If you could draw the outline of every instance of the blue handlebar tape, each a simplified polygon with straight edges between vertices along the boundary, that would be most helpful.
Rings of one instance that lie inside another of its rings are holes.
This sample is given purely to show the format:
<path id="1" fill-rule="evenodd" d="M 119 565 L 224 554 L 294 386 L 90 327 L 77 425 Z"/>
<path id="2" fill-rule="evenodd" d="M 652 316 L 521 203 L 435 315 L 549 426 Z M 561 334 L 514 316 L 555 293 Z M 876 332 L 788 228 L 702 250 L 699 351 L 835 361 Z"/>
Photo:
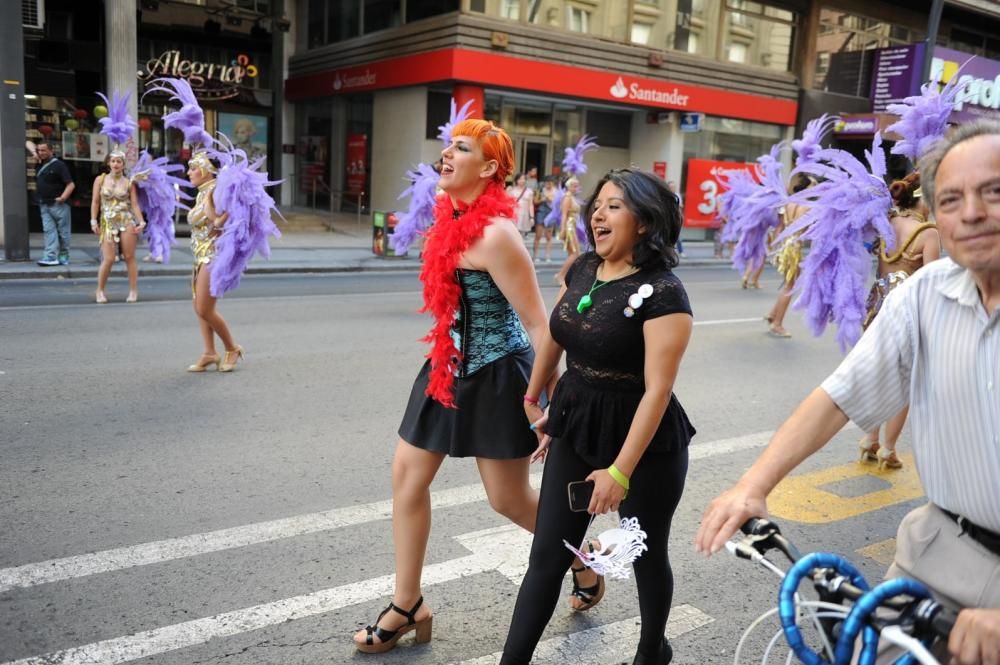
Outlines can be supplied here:
<path id="1" fill-rule="evenodd" d="M 865 630 L 864 646 L 857 665 L 874 665 L 876 661 L 877 637 L 872 644 L 868 638 L 868 631 L 876 632 L 865 624 L 867 618 L 887 599 L 904 594 L 918 599 L 930 597 L 930 593 L 926 586 L 915 580 L 907 578 L 896 578 L 883 582 L 860 598 L 855 604 L 844 623 L 835 652 L 836 662 L 849 663 L 853 654 L 854 641 L 864 626 Z"/>
<path id="2" fill-rule="evenodd" d="M 831 568 L 848 578 L 852 584 L 866 591 L 870 588 L 863 575 L 844 558 L 836 554 L 817 552 L 806 555 L 793 565 L 782 582 L 779 593 L 779 615 L 787 642 L 797 657 L 806 665 L 831 665 L 822 656 L 814 652 L 806 646 L 796 622 L 795 602 L 794 596 L 802 579 L 811 574 L 815 568 Z M 872 630 L 873 635 L 877 641 L 877 634 Z"/>

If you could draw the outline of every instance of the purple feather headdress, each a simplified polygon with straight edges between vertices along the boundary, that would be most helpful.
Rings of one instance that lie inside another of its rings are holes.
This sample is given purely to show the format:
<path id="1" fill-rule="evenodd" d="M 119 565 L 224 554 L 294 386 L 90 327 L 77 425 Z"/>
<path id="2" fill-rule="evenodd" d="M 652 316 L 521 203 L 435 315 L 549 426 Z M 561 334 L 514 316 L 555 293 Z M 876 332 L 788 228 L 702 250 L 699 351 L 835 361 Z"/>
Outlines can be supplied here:
<path id="1" fill-rule="evenodd" d="M 274 201 L 265 188 L 282 182 L 268 180 L 268 174 L 260 169 L 267 158 L 265 155 L 250 163 L 244 150 L 234 147 L 227 137 L 220 134 L 219 149 L 211 152 L 223 165 L 218 174 L 213 199 L 217 212 L 230 214 L 221 234 L 215 241 L 216 256 L 209 265 L 211 271 L 210 290 L 213 297 L 221 297 L 225 292 L 238 287 L 242 275 L 254 253 L 268 259 L 270 255 L 269 237 L 281 237 L 280 232 L 271 217 L 272 210 L 280 217 Z"/>
<path id="2" fill-rule="evenodd" d="M 572 175 L 584 175 L 587 171 L 587 167 L 584 161 L 585 152 L 598 148 L 599 146 L 593 138 L 585 134 L 578 141 L 575 147 L 565 149 L 565 156 L 562 162 L 562 170 Z"/>
<path id="3" fill-rule="evenodd" d="M 807 125 L 801 138 L 793 141 L 791 145 L 797 156 L 796 161 L 796 167 L 816 161 L 816 156 L 822 148 L 821 143 L 823 139 L 839 120 L 839 116 L 824 114 L 817 118 L 810 121 Z"/>
<path id="4" fill-rule="evenodd" d="M 152 92 L 160 92 L 170 95 L 171 100 L 181 102 L 181 108 L 163 116 L 165 127 L 179 129 L 184 135 L 185 142 L 191 145 L 200 145 L 206 148 L 211 147 L 213 143 L 212 137 L 205 131 L 204 114 L 197 100 L 189 83 L 185 79 L 171 78 L 161 78 L 153 81 L 145 94 Z"/>
<path id="5" fill-rule="evenodd" d="M 887 168 L 880 134 L 876 133 L 870 151 L 865 151 L 868 168 L 845 150 L 825 149 L 816 154 L 818 160 L 795 169 L 819 178 L 819 184 L 792 195 L 789 200 L 805 207 L 807 211 L 779 236 L 779 241 L 801 231 L 803 240 L 810 240 L 811 248 L 801 264 L 801 272 L 794 289 L 798 297 L 793 307 L 805 310 L 805 322 L 815 336 L 821 335 L 830 321 L 838 326 L 836 338 L 844 352 L 860 338 L 865 312 L 866 280 L 872 263 L 864 243 L 881 236 L 890 248 L 894 245 L 894 234 L 888 214 L 893 201 L 884 180 Z"/>
<path id="6" fill-rule="evenodd" d="M 453 97 L 451 100 L 451 109 L 449 121 L 443 125 L 438 127 L 439 131 L 438 138 L 447 146 L 451 144 L 452 140 L 452 129 L 454 126 L 468 118 L 471 114 L 471 107 L 473 100 L 469 100 L 464 103 L 460 109 L 456 110 L 456 102 Z"/>
<path id="7" fill-rule="evenodd" d="M 144 232 L 152 258 L 168 264 L 172 247 L 175 239 L 173 216 L 175 208 L 187 209 L 188 207 L 177 198 L 190 199 L 181 187 L 190 186 L 189 182 L 174 175 L 183 172 L 184 168 L 181 164 L 170 164 L 167 157 L 153 158 L 145 149 L 141 154 L 133 170 L 132 181 L 136 184 L 139 203 L 147 223 Z"/>
<path id="8" fill-rule="evenodd" d="M 99 131 L 110 139 L 112 143 L 112 151 L 121 154 L 125 154 L 115 149 L 118 146 L 126 144 L 137 129 L 137 124 L 128 112 L 128 103 L 130 96 L 130 92 L 126 92 L 124 96 L 115 91 L 110 99 L 100 92 L 95 93 L 105 102 L 108 113 L 106 117 L 99 119 L 101 127 Z"/>
<path id="9" fill-rule="evenodd" d="M 400 194 L 398 200 L 410 196 L 409 210 L 400 214 L 394 233 L 389 238 L 390 244 L 397 255 L 405 254 L 418 236 L 424 234 L 434 222 L 434 209 L 436 201 L 436 189 L 440 176 L 432 166 L 422 163 L 414 170 L 406 172 L 406 177 L 412 184 Z"/>
<path id="10" fill-rule="evenodd" d="M 955 107 L 957 96 L 961 89 L 958 84 L 960 74 L 956 73 L 940 91 L 937 83 L 928 83 L 921 86 L 921 94 L 905 98 L 901 104 L 891 104 L 886 107 L 887 112 L 901 116 L 897 122 L 887 127 L 886 131 L 895 133 L 904 137 L 892 147 L 891 153 L 905 156 L 915 164 L 947 130 L 948 119 Z"/>
<path id="11" fill-rule="evenodd" d="M 783 142 L 773 145 L 768 154 L 758 158 L 754 175 L 746 169 L 723 171 L 719 176 L 722 183 L 727 189 L 720 197 L 720 215 L 728 220 L 723 233 L 723 241 L 737 243 L 732 256 L 733 267 L 742 272 L 749 266 L 755 270 L 764 264 L 768 249 L 768 232 L 780 224 L 779 210 L 787 200 L 784 169 L 780 161 L 780 154 L 784 146 Z"/>

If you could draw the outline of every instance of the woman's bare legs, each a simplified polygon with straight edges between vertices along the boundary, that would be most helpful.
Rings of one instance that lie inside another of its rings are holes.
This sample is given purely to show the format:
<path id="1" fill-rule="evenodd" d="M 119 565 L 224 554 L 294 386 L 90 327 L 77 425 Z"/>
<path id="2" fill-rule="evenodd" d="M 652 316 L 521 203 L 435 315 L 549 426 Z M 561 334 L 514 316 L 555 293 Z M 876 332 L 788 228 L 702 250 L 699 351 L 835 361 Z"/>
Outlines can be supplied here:
<path id="1" fill-rule="evenodd" d="M 98 302 L 103 302 L 105 298 L 105 288 L 118 251 L 116 245 L 113 241 L 102 241 L 100 246 L 102 259 L 98 272 L 98 280 L 96 297 Z"/>
<path id="2" fill-rule="evenodd" d="M 399 608 L 409 611 L 421 596 L 421 577 L 431 525 L 431 509 L 430 486 L 446 455 L 424 450 L 400 439 L 395 452 L 392 468 L 393 500 L 392 522 L 396 569 L 395 590 L 392 601 Z M 388 612 L 379 625 L 386 630 L 396 630 L 406 624 L 406 618 L 395 612 Z M 419 622 L 431 614 L 428 604 L 422 604 L 414 617 Z M 367 630 L 360 630 L 353 637 L 357 644 L 366 644 Z"/>
<path id="3" fill-rule="evenodd" d="M 783 287 L 771 311 L 767 317 L 770 325 L 770 330 L 776 334 L 783 335 L 787 335 L 787 331 L 784 329 L 783 324 L 784 317 L 787 311 L 792 298 L 791 291 L 793 286 Z"/>
<path id="4" fill-rule="evenodd" d="M 129 301 L 134 301 L 137 297 L 137 287 L 138 267 L 135 255 L 136 247 L 138 239 L 138 234 L 129 229 L 120 235 L 120 241 L 121 251 L 126 262 L 129 287 Z"/>
<path id="5" fill-rule="evenodd" d="M 205 325 L 220 338 L 224 345 L 226 351 L 235 351 L 237 347 L 233 339 L 227 324 L 223 318 L 216 310 L 216 298 L 210 294 L 210 271 L 203 265 L 196 276 L 194 310 L 200 321 L 203 339 L 205 340 Z M 210 342 L 206 340 L 206 352 L 212 353 L 207 349 L 214 349 L 214 340 Z"/>
<path id="6" fill-rule="evenodd" d="M 529 457 L 503 460 L 476 458 L 478 468 L 490 505 L 495 511 L 529 532 L 534 532 L 538 505 L 538 491 L 531 487 L 529 481 Z"/>

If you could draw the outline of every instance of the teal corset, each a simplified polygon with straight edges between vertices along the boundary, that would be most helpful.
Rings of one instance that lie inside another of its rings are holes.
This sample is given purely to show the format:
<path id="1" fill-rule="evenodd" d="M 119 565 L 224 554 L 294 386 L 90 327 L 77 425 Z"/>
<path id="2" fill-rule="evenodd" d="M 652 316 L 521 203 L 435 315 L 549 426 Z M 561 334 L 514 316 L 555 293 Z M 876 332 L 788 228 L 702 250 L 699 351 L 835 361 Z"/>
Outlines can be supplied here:
<path id="1" fill-rule="evenodd" d="M 463 290 L 451 335 L 457 348 L 463 353 L 464 363 L 457 375 L 461 377 L 469 376 L 488 364 L 508 355 L 530 349 L 530 340 L 519 318 L 488 272 L 463 270 L 459 269 L 455 273 Z"/>

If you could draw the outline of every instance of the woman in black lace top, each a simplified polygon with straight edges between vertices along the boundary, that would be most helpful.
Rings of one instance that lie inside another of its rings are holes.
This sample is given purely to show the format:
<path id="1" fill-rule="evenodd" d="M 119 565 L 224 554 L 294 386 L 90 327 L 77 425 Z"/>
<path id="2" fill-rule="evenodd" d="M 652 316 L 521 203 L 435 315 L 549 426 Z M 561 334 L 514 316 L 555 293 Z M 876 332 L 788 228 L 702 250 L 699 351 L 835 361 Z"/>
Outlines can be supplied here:
<path id="1" fill-rule="evenodd" d="M 542 430 L 537 458 L 547 457 L 528 572 L 520 589 L 501 665 L 527 665 L 558 600 L 562 579 L 574 556 L 561 542 L 581 543 L 593 515 L 616 511 L 624 518 L 636 517 L 647 536 L 648 550 L 634 562 L 642 625 L 634 664 L 668 664 L 673 654 L 664 634 L 672 597 L 673 581 L 666 548 L 672 516 L 682 493 L 687 467 L 687 446 L 694 431 L 672 389 L 692 328 L 692 314 L 684 287 L 670 269 L 678 263 L 674 248 L 681 225 L 676 199 L 657 176 L 643 172 L 623 169 L 610 171 L 598 185 L 586 208 L 588 237 L 595 251 L 582 255 L 571 267 L 550 320 L 550 333 L 540 342 L 525 400 L 527 416 Z M 604 593 L 604 580 L 587 569 L 574 572 L 573 610 L 590 609 Z M 593 481 L 594 489 L 587 512 L 571 512 L 567 499 L 567 484 L 583 480 Z M 568 368 L 557 384 L 546 419 L 535 401 L 566 351 Z"/>

